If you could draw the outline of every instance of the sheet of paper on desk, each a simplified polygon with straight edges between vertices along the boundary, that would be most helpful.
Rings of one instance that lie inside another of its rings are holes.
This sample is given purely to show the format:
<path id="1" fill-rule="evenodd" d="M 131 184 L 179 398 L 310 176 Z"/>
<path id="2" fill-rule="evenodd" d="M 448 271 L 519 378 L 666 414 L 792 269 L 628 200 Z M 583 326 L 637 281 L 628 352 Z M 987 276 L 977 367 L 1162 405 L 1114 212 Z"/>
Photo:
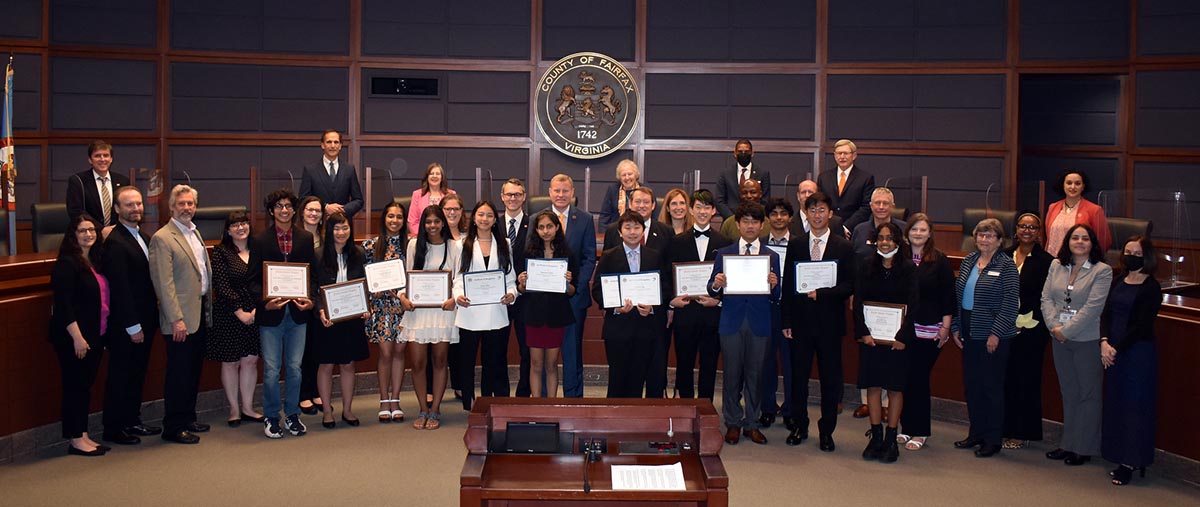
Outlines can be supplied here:
<path id="1" fill-rule="evenodd" d="M 676 463 L 669 465 L 649 466 L 637 465 L 611 465 L 612 490 L 669 490 L 680 491 L 685 490 L 684 478 L 682 472 L 682 467 L 680 463 Z"/>

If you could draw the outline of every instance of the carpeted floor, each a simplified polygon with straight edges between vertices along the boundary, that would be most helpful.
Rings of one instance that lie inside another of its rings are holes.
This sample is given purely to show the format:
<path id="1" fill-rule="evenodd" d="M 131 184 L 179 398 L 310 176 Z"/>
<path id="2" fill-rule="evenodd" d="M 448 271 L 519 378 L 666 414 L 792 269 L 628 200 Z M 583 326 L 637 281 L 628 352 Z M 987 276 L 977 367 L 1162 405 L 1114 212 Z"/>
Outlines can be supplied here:
<path id="1" fill-rule="evenodd" d="M 365 423 L 357 428 L 322 429 L 319 416 L 304 416 L 310 434 L 274 441 L 263 437 L 261 425 L 245 424 L 233 430 L 223 424 L 223 411 L 205 417 L 214 427 L 197 446 L 167 444 L 155 437 L 136 447 L 119 447 L 100 459 L 66 456 L 64 449 L 0 467 L 0 485 L 5 505 L 167 505 L 264 504 L 312 505 L 349 504 L 448 506 L 458 505 L 458 479 L 465 451 L 462 439 L 466 416 L 457 402 L 444 406 L 443 427 L 435 431 L 414 431 L 410 423 L 382 425 L 373 421 L 377 398 L 366 394 L 356 398 L 356 413 Z M 721 454 L 730 477 L 731 506 L 836 505 L 1004 505 L 1169 506 L 1200 505 L 1200 490 L 1156 475 L 1151 468 L 1148 477 L 1121 488 L 1107 484 L 1108 463 L 1097 462 L 1077 468 L 1046 460 L 1043 446 L 1004 452 L 995 459 L 976 459 L 970 452 L 953 449 L 951 442 L 963 437 L 965 428 L 934 421 L 934 436 L 925 449 L 915 452 L 903 451 L 899 463 L 889 465 L 861 460 L 866 423 L 846 415 L 839 419 L 836 453 L 819 453 L 814 439 L 794 448 L 784 444 L 786 430 L 778 423 L 765 432 L 770 441 L 765 447 L 745 441 L 735 446 L 725 446 Z M 411 393 L 403 407 L 415 417 Z M 602 396 L 601 388 L 588 387 L 588 396 Z M 814 420 L 815 431 L 816 407 L 809 407 Z"/>

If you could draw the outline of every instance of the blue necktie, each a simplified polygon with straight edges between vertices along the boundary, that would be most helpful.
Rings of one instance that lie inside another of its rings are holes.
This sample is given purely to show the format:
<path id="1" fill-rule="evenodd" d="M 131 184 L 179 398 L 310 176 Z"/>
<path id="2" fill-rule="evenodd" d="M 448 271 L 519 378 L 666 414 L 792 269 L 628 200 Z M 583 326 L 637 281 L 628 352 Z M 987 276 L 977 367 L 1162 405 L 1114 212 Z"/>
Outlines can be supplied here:
<path id="1" fill-rule="evenodd" d="M 516 242 L 515 241 L 516 237 L 515 218 L 510 218 L 509 223 L 508 229 L 507 233 L 510 245 Z"/>
<path id="2" fill-rule="evenodd" d="M 638 257 L 638 250 L 630 250 L 627 256 L 630 269 L 631 272 L 640 272 L 640 263 Z"/>

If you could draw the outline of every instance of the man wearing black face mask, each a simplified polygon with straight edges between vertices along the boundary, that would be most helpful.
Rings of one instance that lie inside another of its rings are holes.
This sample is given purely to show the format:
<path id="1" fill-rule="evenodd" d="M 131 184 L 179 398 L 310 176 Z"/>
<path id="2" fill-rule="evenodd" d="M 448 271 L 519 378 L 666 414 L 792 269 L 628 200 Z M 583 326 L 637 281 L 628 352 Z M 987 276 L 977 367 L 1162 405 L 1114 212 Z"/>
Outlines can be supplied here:
<path id="1" fill-rule="evenodd" d="M 769 172 L 763 170 L 752 163 L 754 154 L 752 144 L 748 139 L 741 139 L 736 142 L 733 156 L 736 162 L 736 166 L 722 171 L 718 180 L 716 191 L 716 205 L 718 213 L 725 218 L 731 217 L 734 209 L 739 205 L 739 200 L 741 185 L 747 179 L 757 180 L 761 185 L 762 189 L 760 204 L 765 204 L 770 198 L 771 185 Z"/>

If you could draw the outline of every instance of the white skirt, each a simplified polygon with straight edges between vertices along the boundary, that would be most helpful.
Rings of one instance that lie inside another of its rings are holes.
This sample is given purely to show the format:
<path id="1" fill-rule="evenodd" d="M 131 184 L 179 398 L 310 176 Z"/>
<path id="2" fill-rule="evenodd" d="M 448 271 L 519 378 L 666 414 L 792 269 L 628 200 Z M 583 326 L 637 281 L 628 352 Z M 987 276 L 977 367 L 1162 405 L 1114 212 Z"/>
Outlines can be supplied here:
<path id="1" fill-rule="evenodd" d="M 459 343 L 458 329 L 455 325 L 455 319 L 456 311 L 444 311 L 439 308 L 418 308 L 412 311 L 405 312 L 401 322 L 402 329 L 400 337 L 400 341 L 426 344 L 433 343 Z"/>

